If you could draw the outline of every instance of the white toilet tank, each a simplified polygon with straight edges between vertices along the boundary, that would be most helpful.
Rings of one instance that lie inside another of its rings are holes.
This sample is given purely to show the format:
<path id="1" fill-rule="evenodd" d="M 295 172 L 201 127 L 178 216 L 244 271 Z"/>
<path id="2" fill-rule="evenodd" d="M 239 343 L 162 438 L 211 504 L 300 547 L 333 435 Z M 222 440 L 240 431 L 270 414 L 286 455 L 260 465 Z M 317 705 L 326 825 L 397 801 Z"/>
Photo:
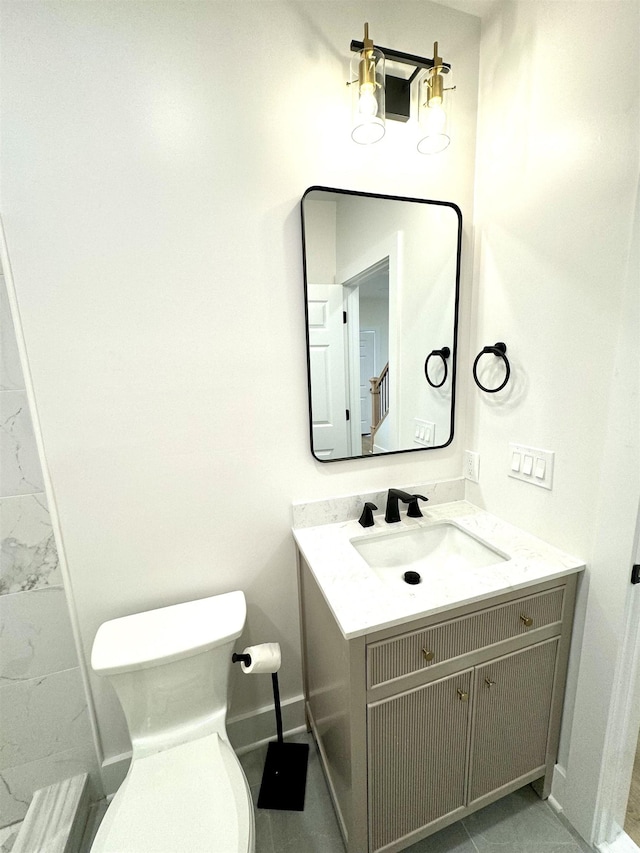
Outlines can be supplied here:
<path id="1" fill-rule="evenodd" d="M 90 664 L 96 673 L 108 677 L 115 689 L 126 716 L 133 749 L 133 758 L 137 759 L 214 732 L 226 740 L 225 718 L 227 710 L 228 686 L 234 642 L 242 632 L 246 617 L 246 600 L 241 590 L 113 619 L 101 625 L 96 635 Z"/>

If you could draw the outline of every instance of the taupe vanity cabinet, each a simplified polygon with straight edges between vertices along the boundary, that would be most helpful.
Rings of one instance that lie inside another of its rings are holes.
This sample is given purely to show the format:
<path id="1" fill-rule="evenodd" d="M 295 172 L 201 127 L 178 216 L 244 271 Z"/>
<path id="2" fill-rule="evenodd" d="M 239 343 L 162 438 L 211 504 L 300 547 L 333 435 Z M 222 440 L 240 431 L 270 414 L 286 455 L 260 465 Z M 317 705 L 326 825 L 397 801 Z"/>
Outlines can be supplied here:
<path id="1" fill-rule="evenodd" d="M 396 852 L 520 787 L 531 782 L 542 797 L 548 796 L 556 756 L 577 576 L 570 575 L 383 630 L 347 640 L 343 636 L 310 569 L 300 555 L 300 588 L 307 717 L 317 742 L 348 853 Z"/>

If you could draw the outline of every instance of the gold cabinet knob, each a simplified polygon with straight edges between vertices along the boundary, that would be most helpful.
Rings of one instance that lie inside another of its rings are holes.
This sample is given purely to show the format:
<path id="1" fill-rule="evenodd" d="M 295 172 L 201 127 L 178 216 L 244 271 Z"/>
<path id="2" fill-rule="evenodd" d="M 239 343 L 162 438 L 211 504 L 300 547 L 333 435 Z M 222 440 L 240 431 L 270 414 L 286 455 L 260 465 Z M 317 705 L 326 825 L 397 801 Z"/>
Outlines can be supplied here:
<path id="1" fill-rule="evenodd" d="M 469 697 L 469 693 L 464 691 L 460 688 L 458 688 L 457 691 L 458 697 L 461 702 L 467 702 Z"/>
<path id="2" fill-rule="evenodd" d="M 526 614 L 520 614 L 520 619 L 523 623 L 525 627 L 531 627 L 533 624 L 533 618 L 525 615 Z"/>
<path id="3" fill-rule="evenodd" d="M 435 657 L 435 653 L 431 650 L 424 648 L 423 647 L 422 652 L 425 662 L 429 662 L 433 661 Z"/>
<path id="4" fill-rule="evenodd" d="M 484 680 L 486 685 L 489 689 L 494 685 L 497 683 L 489 678 L 491 677 L 486 676 Z"/>

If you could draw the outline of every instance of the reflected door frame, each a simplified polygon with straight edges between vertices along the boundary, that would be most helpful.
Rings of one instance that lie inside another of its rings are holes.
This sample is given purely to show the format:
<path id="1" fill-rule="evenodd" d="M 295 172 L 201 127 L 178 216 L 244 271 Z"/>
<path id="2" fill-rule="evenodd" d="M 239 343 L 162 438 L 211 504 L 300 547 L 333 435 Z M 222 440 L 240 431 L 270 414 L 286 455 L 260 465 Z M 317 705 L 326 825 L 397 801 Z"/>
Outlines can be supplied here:
<path id="1" fill-rule="evenodd" d="M 366 417 L 365 413 L 371 412 L 370 397 L 370 378 L 379 374 L 379 360 L 377 356 L 377 330 L 368 328 L 363 328 L 361 323 L 359 331 L 360 345 L 360 376 L 359 397 L 361 405 L 360 418 L 360 435 L 368 435 L 370 427 L 370 417 Z M 371 367 L 367 371 L 363 367 L 363 362 Z"/>
<path id="2" fill-rule="evenodd" d="M 398 378 L 401 374 L 400 351 L 398 331 L 401 306 L 401 288 L 402 284 L 400 264 L 402 245 L 402 231 L 395 231 L 386 239 L 371 246 L 353 262 L 337 270 L 336 281 L 345 287 L 345 304 L 348 318 L 346 346 L 349 408 L 351 412 L 351 445 L 356 448 L 358 440 L 361 444 L 360 425 L 359 367 L 360 356 L 359 341 L 359 281 L 364 276 L 369 275 L 371 270 L 388 259 L 389 277 L 389 373 L 390 377 L 389 398 L 389 413 L 386 420 L 389 438 L 392 448 L 397 448 L 399 433 L 398 411 L 399 405 L 399 387 Z"/>

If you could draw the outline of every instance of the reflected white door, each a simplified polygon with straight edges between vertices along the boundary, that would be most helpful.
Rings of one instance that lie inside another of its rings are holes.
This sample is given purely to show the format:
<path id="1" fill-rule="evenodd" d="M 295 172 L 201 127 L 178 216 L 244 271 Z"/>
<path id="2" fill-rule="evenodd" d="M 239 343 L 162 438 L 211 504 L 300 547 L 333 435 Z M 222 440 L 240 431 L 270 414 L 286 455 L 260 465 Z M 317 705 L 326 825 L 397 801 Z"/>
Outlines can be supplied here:
<path id="1" fill-rule="evenodd" d="M 343 315 L 343 289 L 341 285 L 308 285 L 309 338 L 311 385 L 312 433 L 314 454 L 319 459 L 341 458 L 349 455 L 349 440 L 347 418 L 346 372 Z"/>
<path id="2" fill-rule="evenodd" d="M 370 434 L 371 428 L 372 404 L 371 405 L 370 379 L 376 376 L 375 355 L 375 330 L 360 330 L 360 400 L 361 422 L 361 435 Z"/>

